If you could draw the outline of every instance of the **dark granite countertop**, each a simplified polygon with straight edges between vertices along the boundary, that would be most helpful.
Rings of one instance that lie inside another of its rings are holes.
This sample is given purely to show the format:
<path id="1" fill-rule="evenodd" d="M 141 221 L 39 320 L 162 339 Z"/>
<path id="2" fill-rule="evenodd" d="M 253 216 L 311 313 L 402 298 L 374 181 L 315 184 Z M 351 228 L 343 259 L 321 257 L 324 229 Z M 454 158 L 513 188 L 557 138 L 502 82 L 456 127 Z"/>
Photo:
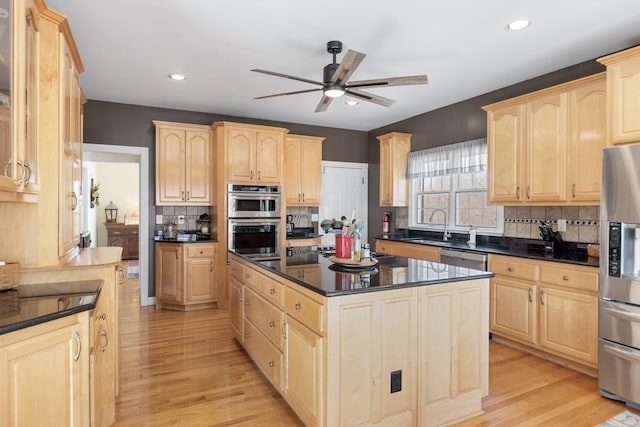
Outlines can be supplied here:
<path id="1" fill-rule="evenodd" d="M 72 282 L 61 282 L 41 284 L 21 285 L 16 289 L 7 290 L 0 292 L 0 334 L 3 334 L 39 324 L 70 315 L 95 308 L 103 283 L 102 279 Z"/>
<path id="2" fill-rule="evenodd" d="M 155 239 L 155 242 L 166 243 L 192 243 L 196 244 L 201 243 L 215 243 L 218 241 L 216 240 L 210 240 L 212 239 L 204 240 L 189 240 L 167 239 L 161 238 L 159 239 Z"/>
<path id="3" fill-rule="evenodd" d="M 555 248 L 552 254 L 544 251 L 545 242 L 541 240 L 485 236 L 477 235 L 476 245 L 470 246 L 466 241 L 469 237 L 464 234 L 454 234 L 453 239 L 446 241 L 441 240 L 443 233 L 433 232 L 422 232 L 411 230 L 403 230 L 403 231 L 385 236 L 377 236 L 376 240 L 391 240 L 405 243 L 420 244 L 460 250 L 512 256 L 588 266 L 599 268 L 599 258 L 589 257 L 587 253 L 587 244 L 567 242 L 563 248 Z"/>
<path id="4" fill-rule="evenodd" d="M 379 256 L 377 265 L 367 268 L 352 268 L 340 266 L 335 264 L 313 247 L 298 247 L 288 249 L 284 258 L 274 261 L 261 261 L 253 260 L 249 257 L 242 257 L 252 263 L 315 292 L 328 297 L 367 292 L 428 285 L 473 279 L 490 278 L 493 273 L 410 258 L 390 256 Z M 307 271 L 306 268 L 318 268 L 318 274 Z"/>

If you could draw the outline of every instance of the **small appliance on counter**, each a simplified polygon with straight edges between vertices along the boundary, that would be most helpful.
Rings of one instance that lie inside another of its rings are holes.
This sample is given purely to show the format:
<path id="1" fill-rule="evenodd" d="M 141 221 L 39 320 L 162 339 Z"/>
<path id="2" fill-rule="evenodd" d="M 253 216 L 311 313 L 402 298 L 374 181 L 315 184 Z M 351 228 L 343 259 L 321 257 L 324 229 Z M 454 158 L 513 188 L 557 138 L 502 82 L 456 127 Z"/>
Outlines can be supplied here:
<path id="1" fill-rule="evenodd" d="M 174 222 L 170 221 L 168 221 L 165 225 L 163 235 L 164 239 L 169 240 L 177 239 L 177 226 Z"/>

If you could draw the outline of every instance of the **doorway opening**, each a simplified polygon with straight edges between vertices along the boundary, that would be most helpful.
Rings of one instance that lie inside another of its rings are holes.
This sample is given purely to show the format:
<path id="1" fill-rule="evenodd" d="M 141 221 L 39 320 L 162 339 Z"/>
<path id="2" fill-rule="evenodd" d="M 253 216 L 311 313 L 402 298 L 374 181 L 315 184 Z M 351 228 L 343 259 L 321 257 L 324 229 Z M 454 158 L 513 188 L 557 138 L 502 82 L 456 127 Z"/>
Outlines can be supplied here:
<path id="1" fill-rule="evenodd" d="M 138 201 L 139 219 L 138 252 L 140 295 L 140 306 L 152 305 L 155 303 L 155 297 L 149 297 L 149 284 L 150 280 L 149 267 L 149 253 L 150 249 L 149 224 L 149 149 L 145 147 L 121 146 L 83 143 L 84 161 L 102 163 L 134 163 L 138 165 Z M 83 206 L 83 231 L 93 228 L 97 232 L 92 239 L 96 243 L 98 238 L 97 231 L 100 224 L 91 224 L 90 218 L 96 216 L 87 214 L 91 206 L 86 202 Z M 100 207 L 104 208 L 110 201 L 100 197 Z M 104 182 L 109 179 L 108 175 L 99 177 L 100 182 Z M 106 243 L 101 242 L 101 246 L 106 246 Z M 118 223 L 124 218 L 119 217 Z M 124 187 L 123 192 L 128 191 Z"/>

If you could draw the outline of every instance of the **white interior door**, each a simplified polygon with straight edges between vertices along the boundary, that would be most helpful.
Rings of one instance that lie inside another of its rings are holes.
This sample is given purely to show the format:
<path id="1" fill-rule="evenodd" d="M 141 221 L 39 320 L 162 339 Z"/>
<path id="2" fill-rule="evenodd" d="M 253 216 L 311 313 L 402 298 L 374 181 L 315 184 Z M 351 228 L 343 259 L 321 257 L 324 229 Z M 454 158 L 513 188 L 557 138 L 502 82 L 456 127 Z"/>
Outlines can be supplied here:
<path id="1" fill-rule="evenodd" d="M 363 222 L 364 227 L 361 233 L 364 239 L 362 244 L 366 243 L 368 225 L 365 220 L 368 215 L 368 165 L 361 163 L 341 162 L 323 161 L 322 188 L 322 201 L 319 211 L 319 220 L 334 219 L 339 220 L 342 215 L 350 219 L 354 211 L 357 222 Z M 322 241 L 322 246 L 335 246 L 335 233 L 323 234 Z"/>

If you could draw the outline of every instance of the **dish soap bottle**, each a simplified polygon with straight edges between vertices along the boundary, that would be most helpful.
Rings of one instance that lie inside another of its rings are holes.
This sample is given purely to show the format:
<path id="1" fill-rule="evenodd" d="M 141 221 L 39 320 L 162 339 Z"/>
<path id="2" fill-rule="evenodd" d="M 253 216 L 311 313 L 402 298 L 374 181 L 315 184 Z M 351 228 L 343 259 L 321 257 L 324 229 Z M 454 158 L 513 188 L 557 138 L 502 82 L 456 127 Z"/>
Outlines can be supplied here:
<path id="1" fill-rule="evenodd" d="M 473 225 L 470 226 L 469 235 L 469 241 L 467 242 L 470 246 L 474 246 L 476 243 L 476 231 L 473 226 Z"/>

